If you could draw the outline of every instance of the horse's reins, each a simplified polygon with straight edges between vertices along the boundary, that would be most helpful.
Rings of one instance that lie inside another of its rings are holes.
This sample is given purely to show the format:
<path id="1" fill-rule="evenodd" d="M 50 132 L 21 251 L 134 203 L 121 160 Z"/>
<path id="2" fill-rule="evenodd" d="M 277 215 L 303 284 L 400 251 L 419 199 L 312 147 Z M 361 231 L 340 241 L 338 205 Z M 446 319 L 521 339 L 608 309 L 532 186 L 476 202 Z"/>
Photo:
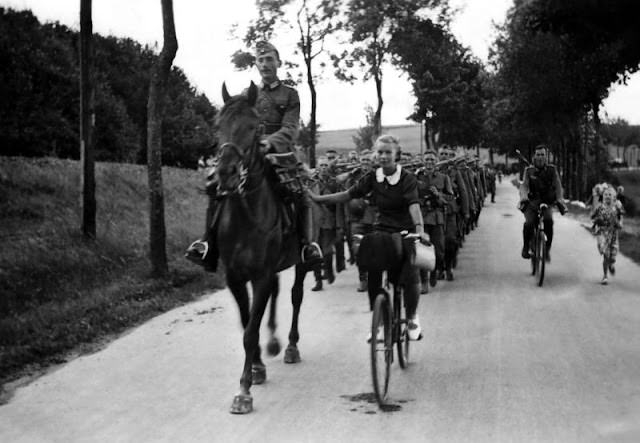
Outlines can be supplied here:
<path id="1" fill-rule="evenodd" d="M 234 190 L 218 190 L 221 197 L 232 195 L 238 195 L 243 197 L 257 191 L 261 183 L 260 180 L 252 190 L 245 190 L 245 186 L 250 176 L 263 176 L 262 171 L 250 172 L 251 162 L 253 160 L 259 141 L 259 137 L 260 131 L 255 130 L 254 140 L 249 151 L 249 160 L 245 161 L 246 158 L 236 144 L 228 142 L 221 145 L 218 155 L 220 159 L 226 147 L 234 150 L 242 162 L 240 166 L 240 181 Z"/>
<path id="2" fill-rule="evenodd" d="M 242 161 L 240 168 L 240 181 L 234 190 L 220 192 L 220 197 L 225 197 L 237 195 L 250 220 L 256 227 L 256 229 L 262 232 L 270 232 L 275 226 L 264 228 L 260 225 L 262 224 L 257 220 L 248 204 L 246 197 L 251 194 L 259 190 L 261 184 L 264 179 L 264 168 L 258 171 L 250 172 L 253 160 L 256 155 L 255 151 L 259 145 L 260 131 L 256 130 L 254 140 L 249 150 L 248 161 L 236 144 L 227 142 L 221 145 L 218 155 L 220 158 L 225 148 L 234 149 L 236 153 Z M 251 189 L 246 191 L 245 186 L 250 176 L 258 176 L 262 179 Z"/>

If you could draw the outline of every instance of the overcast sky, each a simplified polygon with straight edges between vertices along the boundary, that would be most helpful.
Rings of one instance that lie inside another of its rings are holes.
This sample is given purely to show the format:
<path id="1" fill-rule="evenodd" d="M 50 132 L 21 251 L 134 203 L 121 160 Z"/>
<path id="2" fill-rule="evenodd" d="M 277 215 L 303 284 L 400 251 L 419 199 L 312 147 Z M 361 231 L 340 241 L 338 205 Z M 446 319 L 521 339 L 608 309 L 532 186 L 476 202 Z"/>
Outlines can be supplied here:
<path id="1" fill-rule="evenodd" d="M 193 85 L 206 94 L 212 102 L 219 105 L 221 84 L 225 80 L 231 93 L 240 92 L 252 80 L 260 80 L 255 71 L 237 72 L 230 64 L 230 55 L 242 46 L 240 42 L 230 38 L 229 31 L 232 24 L 246 25 L 256 14 L 254 0 L 175 0 L 174 10 L 179 49 L 174 63 L 183 69 Z M 93 0 L 93 20 L 94 32 L 132 38 L 143 43 L 162 45 L 162 24 L 160 0 Z M 359 127 L 364 124 L 364 106 L 369 105 L 375 106 L 375 87 L 372 81 L 350 85 L 335 80 L 329 68 L 318 85 L 318 120 L 321 130 Z M 461 9 L 451 27 L 457 38 L 482 60 L 486 61 L 489 47 L 493 39 L 493 22 L 502 22 L 513 0 L 451 0 L 452 5 Z M 384 71 L 383 88 L 383 125 L 408 124 L 406 119 L 413 111 L 414 100 L 408 79 L 400 72 L 389 67 Z M 20 9 L 31 9 L 41 21 L 57 21 L 79 30 L 79 0 L 0 0 L 0 5 Z M 626 86 L 614 86 L 603 110 L 611 117 L 621 116 L 634 124 L 640 124 L 640 75 L 636 74 Z M 273 41 L 279 49 L 283 58 L 294 59 L 295 33 L 282 31 Z M 298 86 L 302 104 L 301 117 L 308 122 L 310 106 L 306 83 Z M 337 50 L 338 43 L 332 43 L 329 49 Z"/>

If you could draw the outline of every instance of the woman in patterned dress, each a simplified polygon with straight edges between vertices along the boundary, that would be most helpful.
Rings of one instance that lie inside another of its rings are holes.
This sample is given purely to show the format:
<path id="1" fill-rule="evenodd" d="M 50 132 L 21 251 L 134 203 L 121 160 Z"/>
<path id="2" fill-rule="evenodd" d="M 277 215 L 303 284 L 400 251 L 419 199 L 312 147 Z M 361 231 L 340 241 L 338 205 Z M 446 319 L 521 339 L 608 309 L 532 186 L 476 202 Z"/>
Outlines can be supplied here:
<path id="1" fill-rule="evenodd" d="M 615 276 L 615 264 L 618 251 L 618 233 L 622 225 L 623 208 L 617 204 L 616 196 L 616 192 L 613 187 L 609 187 L 604 190 L 601 203 L 597 203 L 596 195 L 594 195 L 594 208 L 591 217 L 594 223 L 594 230 L 597 237 L 597 244 L 599 253 L 603 256 L 603 277 L 601 283 L 605 286 L 608 282 L 608 273 Z"/>

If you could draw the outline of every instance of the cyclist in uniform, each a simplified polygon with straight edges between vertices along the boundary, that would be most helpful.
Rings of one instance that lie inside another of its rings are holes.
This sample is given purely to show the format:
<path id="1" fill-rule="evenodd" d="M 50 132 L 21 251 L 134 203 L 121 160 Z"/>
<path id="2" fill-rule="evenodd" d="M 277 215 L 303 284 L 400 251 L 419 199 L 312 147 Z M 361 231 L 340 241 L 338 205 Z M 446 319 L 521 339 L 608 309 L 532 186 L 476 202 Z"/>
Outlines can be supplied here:
<path id="1" fill-rule="evenodd" d="M 402 167 L 398 162 L 400 155 L 400 147 L 397 139 L 391 135 L 382 135 L 376 141 L 374 147 L 380 167 L 367 173 L 355 184 L 345 191 L 320 196 L 310 191 L 307 192 L 313 201 L 325 204 L 345 203 L 353 199 L 369 197 L 377 207 L 377 218 L 374 224 L 374 230 L 379 232 L 394 233 L 406 230 L 417 234 L 425 241 L 429 242 L 429 237 L 424 231 L 424 225 L 419 204 L 416 176 Z M 405 262 L 399 276 L 394 277 L 404 282 L 409 338 L 416 341 L 421 338 L 421 329 L 417 313 L 420 280 L 418 270 Z M 382 285 L 382 272 L 370 272 L 368 276 L 368 287 L 370 306 L 372 310 L 378 291 Z"/>
<path id="2" fill-rule="evenodd" d="M 549 205 L 542 214 L 544 222 L 544 229 L 547 239 L 547 260 L 550 260 L 550 250 L 553 238 L 553 229 L 552 206 L 557 203 L 560 212 L 563 216 L 567 209 L 563 201 L 563 191 L 559 175 L 555 167 L 547 163 L 547 149 L 545 145 L 538 145 L 535 149 L 533 164 L 524 170 L 523 181 L 519 188 L 520 196 L 520 210 L 524 213 L 525 219 L 523 230 L 523 246 L 521 254 L 523 258 L 527 259 L 531 258 L 530 244 L 537 221 L 539 206 L 543 203 Z"/>

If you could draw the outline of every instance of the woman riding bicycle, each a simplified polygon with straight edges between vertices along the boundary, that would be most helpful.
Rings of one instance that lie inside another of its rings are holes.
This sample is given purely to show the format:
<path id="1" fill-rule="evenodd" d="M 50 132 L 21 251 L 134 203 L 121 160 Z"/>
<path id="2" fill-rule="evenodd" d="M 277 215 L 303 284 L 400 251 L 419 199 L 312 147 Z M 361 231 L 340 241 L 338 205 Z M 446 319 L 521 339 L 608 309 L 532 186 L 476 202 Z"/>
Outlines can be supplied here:
<path id="1" fill-rule="evenodd" d="M 425 232 L 417 191 L 417 180 L 412 173 L 404 169 L 397 162 L 400 156 L 400 147 L 397 139 L 391 135 L 382 135 L 376 141 L 374 147 L 380 167 L 366 174 L 355 184 L 345 191 L 320 196 L 308 190 L 310 198 L 318 203 L 329 204 L 344 203 L 355 198 L 363 198 L 371 192 L 371 198 L 378 210 L 377 219 L 374 225 L 374 232 L 383 233 L 398 233 L 402 231 L 408 231 L 419 235 L 421 239 L 428 242 L 430 238 Z M 389 274 L 389 280 L 394 283 L 400 283 L 404 285 L 409 336 L 411 340 L 421 339 L 421 329 L 417 313 L 420 279 L 418 270 L 405 261 Z M 368 291 L 371 310 L 382 285 L 382 271 L 369 270 Z"/>

